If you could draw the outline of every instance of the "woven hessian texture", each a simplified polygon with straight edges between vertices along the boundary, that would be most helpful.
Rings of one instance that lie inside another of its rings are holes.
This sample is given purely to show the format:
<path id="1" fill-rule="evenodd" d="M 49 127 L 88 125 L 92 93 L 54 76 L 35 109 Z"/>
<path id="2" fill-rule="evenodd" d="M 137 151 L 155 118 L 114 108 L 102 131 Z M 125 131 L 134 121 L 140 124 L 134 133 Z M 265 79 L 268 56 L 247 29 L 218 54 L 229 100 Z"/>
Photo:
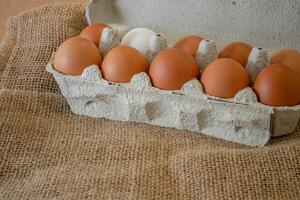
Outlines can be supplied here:
<path id="1" fill-rule="evenodd" d="M 84 9 L 79 5 L 53 5 L 29 11 L 11 19 L 8 24 L 8 31 L 0 47 L 0 75 L 1 79 L 0 92 L 0 199 L 162 199 L 300 199 L 300 130 L 299 126 L 294 134 L 274 139 L 264 148 L 252 148 L 220 140 L 194 133 L 134 123 L 125 123 L 77 116 L 72 114 L 53 77 L 45 71 L 45 66 L 51 55 L 64 40 L 79 33 L 86 24 L 83 13 Z"/>

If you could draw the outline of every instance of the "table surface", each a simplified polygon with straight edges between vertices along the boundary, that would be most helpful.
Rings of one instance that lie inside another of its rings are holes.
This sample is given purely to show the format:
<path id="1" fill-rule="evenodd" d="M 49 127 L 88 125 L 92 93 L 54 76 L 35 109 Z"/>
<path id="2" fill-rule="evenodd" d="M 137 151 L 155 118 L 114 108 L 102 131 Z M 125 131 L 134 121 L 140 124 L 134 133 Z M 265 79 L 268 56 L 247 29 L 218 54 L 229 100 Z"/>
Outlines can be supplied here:
<path id="1" fill-rule="evenodd" d="M 4 37 L 6 29 L 6 23 L 9 17 L 19 14 L 19 13 L 27 10 L 33 8 L 48 4 L 61 3 L 81 3 L 85 4 L 89 0 L 0 0 L 0 11 L 1 15 L 0 20 L 0 41 Z"/>

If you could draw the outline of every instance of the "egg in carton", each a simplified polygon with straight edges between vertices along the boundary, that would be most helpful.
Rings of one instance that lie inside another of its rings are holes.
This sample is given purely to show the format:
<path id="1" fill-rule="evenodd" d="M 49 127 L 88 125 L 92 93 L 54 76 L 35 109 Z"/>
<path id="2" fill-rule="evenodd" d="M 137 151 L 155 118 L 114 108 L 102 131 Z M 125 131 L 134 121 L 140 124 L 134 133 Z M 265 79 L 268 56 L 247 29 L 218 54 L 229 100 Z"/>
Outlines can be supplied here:
<path id="1" fill-rule="evenodd" d="M 140 27 L 129 30 L 129 28 L 125 26 L 114 24 L 109 24 L 109 26 L 102 31 L 100 39 L 99 48 L 100 53 L 104 56 L 111 50 L 116 47 L 120 45 L 124 45 L 133 47 L 143 54 L 144 54 L 148 61 L 148 63 L 151 63 L 152 59 L 161 51 L 167 48 L 167 41 L 165 37 L 161 34 L 153 31 L 149 29 Z"/>
<path id="2" fill-rule="evenodd" d="M 292 132 L 295 128 L 300 115 L 300 106 L 290 107 L 274 107 L 266 106 L 257 102 L 257 97 L 250 87 L 240 90 L 233 99 L 224 99 L 211 96 L 203 93 L 203 89 L 201 84 L 196 78 L 189 81 L 179 90 L 174 90 L 170 91 L 158 89 L 152 86 L 149 76 L 145 73 L 141 73 L 134 76 L 128 84 L 113 83 L 102 78 L 99 66 L 93 65 L 85 69 L 81 76 L 72 76 L 64 75 L 54 69 L 52 59 L 47 66 L 47 71 L 53 74 L 72 111 L 76 114 L 94 117 L 101 117 L 114 120 L 140 122 L 165 127 L 169 127 L 202 133 L 223 139 L 251 146 L 263 146 L 268 142 L 271 136 L 276 136 Z M 261 48 L 254 48 L 250 54 L 247 69 L 253 79 L 258 73 L 267 63 L 266 51 Z M 216 58 L 216 49 L 213 41 L 209 40 L 204 40 L 200 42 L 196 57 L 200 58 L 202 66 L 206 66 Z M 102 42 L 108 44 L 107 49 L 115 45 L 112 39 L 105 40 L 101 38 Z M 146 56 L 148 51 L 157 52 L 157 49 L 149 47 L 143 51 Z M 109 31 L 116 31 L 112 28 L 108 28 Z M 104 33 L 102 37 L 107 37 Z M 105 52 L 108 50 L 103 48 Z"/>
<path id="3" fill-rule="evenodd" d="M 88 66 L 80 76 L 70 76 L 59 73 L 53 67 L 52 57 L 46 68 L 55 78 L 72 111 L 76 114 L 94 117 L 101 117 L 114 120 L 140 122 L 148 124 L 202 133 L 215 137 L 251 146 L 264 146 L 269 140 L 271 136 L 278 136 L 290 133 L 295 129 L 300 116 L 300 105 L 292 107 L 275 107 L 267 106 L 257 102 L 257 97 L 250 87 L 240 90 L 233 99 L 223 99 L 204 94 L 201 84 L 196 78 L 189 81 L 179 90 L 166 91 L 158 89 L 152 86 L 150 79 L 146 73 L 141 73 L 134 76 L 128 84 L 113 83 L 104 79 L 97 65 Z M 91 23 L 100 18 L 104 21 L 112 22 L 109 27 L 102 32 L 99 50 L 104 55 L 113 48 L 121 44 L 133 46 L 145 55 L 150 62 L 157 53 L 168 46 L 166 40 L 162 34 L 158 34 L 148 29 L 134 29 L 130 32 L 128 27 L 116 22 L 118 17 L 112 8 L 110 2 L 105 0 L 92 1 L 87 7 L 86 12 L 87 20 Z M 260 70 L 268 64 L 267 51 L 261 48 L 253 48 L 250 54 L 246 68 L 252 82 Z M 217 50 L 213 41 L 205 39 L 201 41 L 195 58 L 203 71 L 206 66 L 217 58 Z M 148 34 L 136 34 L 136 32 L 148 32 Z M 105 11 L 105 15 L 101 15 L 101 10 Z M 136 42 L 138 38 L 142 38 L 140 42 Z"/>

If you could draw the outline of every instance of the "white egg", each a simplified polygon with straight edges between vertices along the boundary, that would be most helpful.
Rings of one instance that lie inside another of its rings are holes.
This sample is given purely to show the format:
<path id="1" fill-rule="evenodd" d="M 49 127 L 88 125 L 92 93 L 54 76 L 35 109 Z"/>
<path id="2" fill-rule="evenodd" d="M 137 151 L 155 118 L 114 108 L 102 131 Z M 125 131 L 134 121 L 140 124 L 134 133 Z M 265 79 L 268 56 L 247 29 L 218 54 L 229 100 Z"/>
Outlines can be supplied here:
<path id="1" fill-rule="evenodd" d="M 156 34 L 155 32 L 149 29 L 145 28 L 136 28 L 130 31 L 122 38 L 121 45 L 125 45 L 130 46 L 137 49 L 138 50 L 143 54 L 145 55 L 147 51 L 149 42 L 152 36 Z"/>

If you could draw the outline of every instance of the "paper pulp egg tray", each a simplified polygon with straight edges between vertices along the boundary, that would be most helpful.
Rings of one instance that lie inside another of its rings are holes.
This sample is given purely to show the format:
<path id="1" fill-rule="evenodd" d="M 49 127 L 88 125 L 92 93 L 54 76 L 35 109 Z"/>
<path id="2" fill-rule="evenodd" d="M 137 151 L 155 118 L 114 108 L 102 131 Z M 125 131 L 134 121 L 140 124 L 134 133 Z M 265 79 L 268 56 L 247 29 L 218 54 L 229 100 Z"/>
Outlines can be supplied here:
<path id="1" fill-rule="evenodd" d="M 300 117 L 300 105 L 292 107 L 273 107 L 264 105 L 258 102 L 255 94 L 251 88 L 246 88 L 237 93 L 233 99 L 221 99 L 204 94 L 201 84 L 197 79 L 193 79 L 188 82 L 179 90 L 161 90 L 153 87 L 147 73 L 136 74 L 129 83 L 124 84 L 110 82 L 102 78 L 101 72 L 97 65 L 88 66 L 80 76 L 74 76 L 64 75 L 53 69 L 53 55 L 46 67 L 47 71 L 52 73 L 60 88 L 63 95 L 67 100 L 72 112 L 76 114 L 92 117 L 101 117 L 113 120 L 139 122 L 164 127 L 168 127 L 200 133 L 230 141 L 251 146 L 265 146 L 272 136 L 280 136 L 293 132 Z M 143 1 L 125 0 L 121 1 L 95 0 L 90 2 L 86 8 L 86 16 L 89 23 L 106 22 L 118 31 L 120 37 L 133 27 L 140 26 L 148 27 L 156 31 L 166 31 L 168 43 L 175 41 L 181 34 L 192 34 L 198 27 L 203 29 L 204 23 L 196 24 L 198 12 L 212 6 L 222 9 L 216 1 L 211 2 L 194 0 L 195 7 L 190 7 L 178 0 L 170 1 Z M 253 80 L 261 68 L 267 64 L 266 51 L 260 48 L 254 48 L 249 56 L 247 68 L 251 78 Z M 203 40 L 199 46 L 197 58 L 201 58 L 200 65 L 205 67 L 216 58 L 216 51 L 214 44 L 211 40 Z M 101 40 L 105 45 L 98 48 L 101 53 L 105 53 L 118 44 L 116 40 L 108 37 L 113 29 L 107 29 L 102 33 Z M 242 40 L 245 34 L 232 33 L 228 35 Z M 272 44 L 257 38 L 253 41 L 259 43 L 263 42 L 276 48 L 278 44 Z M 179 17 L 184 8 L 192 10 L 184 16 Z M 151 52 L 156 55 L 162 47 L 158 45 Z M 295 45 L 293 37 L 292 40 L 283 40 L 291 46 Z M 151 16 L 148 9 L 157 11 L 157 16 Z M 269 27 L 262 28 L 262 34 L 267 34 Z M 257 10 L 263 12 L 262 8 L 254 1 Z M 147 53 L 146 57 L 151 60 L 154 55 Z M 176 16 L 179 18 L 176 28 L 174 25 Z M 183 24 L 191 18 L 194 23 Z M 169 15 L 164 15 L 166 9 L 169 10 Z M 222 23 L 223 18 L 215 23 Z M 217 40 L 221 44 L 225 43 L 221 40 Z M 145 7 L 140 7 L 141 1 Z M 147 10 L 142 13 L 141 8 Z M 192 32 L 185 33 L 188 29 Z"/>

